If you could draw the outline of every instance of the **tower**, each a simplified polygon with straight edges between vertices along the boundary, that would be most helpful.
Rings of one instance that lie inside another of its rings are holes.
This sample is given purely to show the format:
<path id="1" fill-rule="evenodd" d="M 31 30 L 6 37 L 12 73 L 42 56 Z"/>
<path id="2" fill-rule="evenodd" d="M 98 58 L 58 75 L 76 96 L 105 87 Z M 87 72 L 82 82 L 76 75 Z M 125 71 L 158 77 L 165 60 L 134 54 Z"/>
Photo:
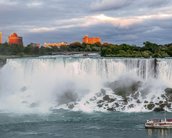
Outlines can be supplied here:
<path id="1" fill-rule="evenodd" d="M 86 35 L 84 36 L 82 41 L 84 42 L 82 43 L 88 43 L 88 38 L 89 40 L 88 35 Z"/>
<path id="2" fill-rule="evenodd" d="M 91 37 L 91 38 L 87 36 L 89 35 L 86 35 L 85 37 L 84 35 L 82 42 L 88 44 L 89 44 L 101 43 L 101 38 L 99 37 Z"/>
<path id="3" fill-rule="evenodd" d="M 20 38 L 16 33 L 12 33 L 8 38 L 8 42 L 10 45 L 14 44 L 19 45 L 23 45 L 23 41 L 21 36 Z"/>

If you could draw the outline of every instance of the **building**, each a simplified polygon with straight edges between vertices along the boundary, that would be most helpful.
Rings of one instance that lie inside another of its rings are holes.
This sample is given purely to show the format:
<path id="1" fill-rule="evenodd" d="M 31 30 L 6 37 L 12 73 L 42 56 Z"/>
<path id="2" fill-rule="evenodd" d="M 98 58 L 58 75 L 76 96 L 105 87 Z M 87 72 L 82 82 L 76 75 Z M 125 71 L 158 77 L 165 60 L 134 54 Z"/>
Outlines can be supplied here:
<path id="1" fill-rule="evenodd" d="M 89 38 L 87 34 L 85 37 L 84 35 L 82 42 L 88 44 L 90 44 L 101 43 L 101 39 L 99 37 L 95 37 Z"/>
<path id="2" fill-rule="evenodd" d="M 67 46 L 69 44 L 65 42 L 58 42 L 56 43 L 44 43 L 44 47 L 58 47 Z"/>
<path id="3" fill-rule="evenodd" d="M 14 44 L 19 45 L 23 45 L 23 41 L 22 37 L 19 37 L 16 33 L 12 33 L 8 38 L 8 42 L 10 45 Z"/>
<path id="4" fill-rule="evenodd" d="M 2 32 L 0 32 L 0 44 L 2 44 Z"/>
<path id="5" fill-rule="evenodd" d="M 40 44 L 38 43 L 30 43 L 28 46 L 40 48 Z"/>

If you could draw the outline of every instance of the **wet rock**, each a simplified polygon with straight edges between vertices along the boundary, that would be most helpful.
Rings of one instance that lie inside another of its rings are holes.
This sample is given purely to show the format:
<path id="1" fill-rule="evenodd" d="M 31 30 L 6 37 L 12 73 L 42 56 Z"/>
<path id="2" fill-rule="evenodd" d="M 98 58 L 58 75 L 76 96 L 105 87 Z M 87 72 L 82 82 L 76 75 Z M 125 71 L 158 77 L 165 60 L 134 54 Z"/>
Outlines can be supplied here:
<path id="1" fill-rule="evenodd" d="M 171 108 L 171 103 L 168 103 L 166 106 L 169 108 Z"/>
<path id="2" fill-rule="evenodd" d="M 97 103 L 97 104 L 105 102 L 103 100 L 99 100 Z"/>
<path id="3" fill-rule="evenodd" d="M 172 88 L 167 88 L 163 91 L 165 91 L 167 96 L 172 94 Z"/>
<path id="4" fill-rule="evenodd" d="M 109 103 L 110 101 L 110 103 L 115 101 L 115 99 L 110 99 Z"/>
<path id="5" fill-rule="evenodd" d="M 96 106 L 101 107 L 103 106 L 103 104 L 99 104 Z"/>
<path id="6" fill-rule="evenodd" d="M 134 108 L 134 104 L 131 104 L 127 107 L 131 108 Z"/>
<path id="7" fill-rule="evenodd" d="M 113 104 L 116 106 L 114 107 L 119 107 L 119 104 L 117 103 Z"/>
<path id="8" fill-rule="evenodd" d="M 138 99 L 139 95 L 139 92 L 137 92 L 132 96 L 134 99 Z"/>
<path id="9" fill-rule="evenodd" d="M 158 106 L 163 109 L 166 105 L 165 104 L 161 104 L 161 105 Z"/>
<path id="10" fill-rule="evenodd" d="M 109 101 L 110 99 L 109 95 L 107 95 L 103 97 L 104 102 L 105 101 Z"/>
<path id="11" fill-rule="evenodd" d="M 148 110 L 153 110 L 153 109 L 155 106 L 155 104 L 151 103 L 150 102 L 147 106 Z"/>
<path id="12" fill-rule="evenodd" d="M 128 97 L 127 97 L 123 99 L 124 104 L 127 105 L 128 103 L 128 99 L 129 101 Z"/>
<path id="13" fill-rule="evenodd" d="M 113 108 L 107 108 L 108 111 L 115 111 L 115 109 Z"/>
<path id="14" fill-rule="evenodd" d="M 148 103 L 148 101 L 144 101 L 144 103 Z"/>
<path id="15" fill-rule="evenodd" d="M 155 112 L 159 112 L 164 111 L 164 109 L 159 107 L 155 108 L 154 109 Z"/>
<path id="16" fill-rule="evenodd" d="M 103 97 L 104 102 L 105 101 L 108 101 L 110 103 L 115 101 L 115 99 L 110 98 L 109 95 L 107 95 Z"/>
<path id="17" fill-rule="evenodd" d="M 139 100 L 136 101 L 137 103 L 141 103 L 141 101 Z"/>
<path id="18" fill-rule="evenodd" d="M 166 97 L 163 93 L 161 96 L 162 98 L 166 98 Z"/>
<path id="19" fill-rule="evenodd" d="M 163 101 L 159 101 L 159 104 L 163 104 Z"/>
<path id="20" fill-rule="evenodd" d="M 172 88 L 166 88 L 165 91 L 167 98 L 168 96 L 168 101 L 172 102 Z"/>
<path id="21" fill-rule="evenodd" d="M 94 95 L 94 97 L 89 100 L 91 101 L 95 101 L 97 99 Z"/>
<path id="22" fill-rule="evenodd" d="M 155 105 L 159 105 L 159 103 L 155 103 Z"/>
<path id="23" fill-rule="evenodd" d="M 74 107 L 74 104 L 68 104 L 68 108 L 71 109 L 75 108 Z"/>
<path id="24" fill-rule="evenodd" d="M 107 84 L 107 87 L 111 88 L 115 93 L 115 94 L 124 98 L 125 98 L 130 95 L 131 95 L 136 98 L 138 97 L 138 94 L 136 93 L 135 95 L 136 90 L 137 92 L 139 88 L 141 87 L 142 83 L 141 81 L 137 81 L 132 79 L 133 78 L 121 78 L 123 79 L 113 82 Z M 126 80 L 128 81 L 126 84 Z"/>
<path id="25" fill-rule="evenodd" d="M 103 95 L 107 94 L 105 93 L 107 92 L 103 89 L 101 89 L 102 96 Z"/>
<path id="26" fill-rule="evenodd" d="M 106 91 L 103 89 L 101 89 L 99 93 L 96 94 L 97 97 L 105 96 L 106 95 Z"/>

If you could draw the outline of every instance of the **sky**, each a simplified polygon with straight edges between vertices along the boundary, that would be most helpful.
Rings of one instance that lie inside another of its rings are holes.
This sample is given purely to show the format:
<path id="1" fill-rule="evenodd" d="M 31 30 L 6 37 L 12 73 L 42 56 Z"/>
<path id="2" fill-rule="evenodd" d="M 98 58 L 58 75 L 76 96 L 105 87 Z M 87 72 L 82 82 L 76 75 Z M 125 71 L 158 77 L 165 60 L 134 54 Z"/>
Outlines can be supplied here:
<path id="1" fill-rule="evenodd" d="M 122 43 L 126 43 L 140 45 L 145 41 L 149 41 L 161 44 L 168 43 L 172 43 L 172 0 L 0 0 L 0 30 L 3 34 L 3 42 L 7 41 L 7 37 L 10 33 L 15 32 L 22 36 L 25 44 L 28 44 L 32 42 L 44 44 L 42 43 L 47 42 L 59 42 L 63 41 L 67 42 L 82 41 L 82 37 L 85 35 L 89 35 L 90 37 L 97 36 L 101 37 L 103 42 L 115 43 L 119 44 Z"/>

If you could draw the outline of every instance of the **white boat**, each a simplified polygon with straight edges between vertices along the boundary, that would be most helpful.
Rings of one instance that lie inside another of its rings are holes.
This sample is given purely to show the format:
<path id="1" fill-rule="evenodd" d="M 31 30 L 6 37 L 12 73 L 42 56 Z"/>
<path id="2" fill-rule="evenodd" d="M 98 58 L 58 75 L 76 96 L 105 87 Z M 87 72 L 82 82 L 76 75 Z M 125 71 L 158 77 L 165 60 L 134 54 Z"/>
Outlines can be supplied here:
<path id="1" fill-rule="evenodd" d="M 154 119 L 152 120 L 147 120 L 145 124 L 145 128 L 150 129 L 159 129 L 172 128 L 172 119 L 168 119 L 162 120 L 158 119 Z"/>

